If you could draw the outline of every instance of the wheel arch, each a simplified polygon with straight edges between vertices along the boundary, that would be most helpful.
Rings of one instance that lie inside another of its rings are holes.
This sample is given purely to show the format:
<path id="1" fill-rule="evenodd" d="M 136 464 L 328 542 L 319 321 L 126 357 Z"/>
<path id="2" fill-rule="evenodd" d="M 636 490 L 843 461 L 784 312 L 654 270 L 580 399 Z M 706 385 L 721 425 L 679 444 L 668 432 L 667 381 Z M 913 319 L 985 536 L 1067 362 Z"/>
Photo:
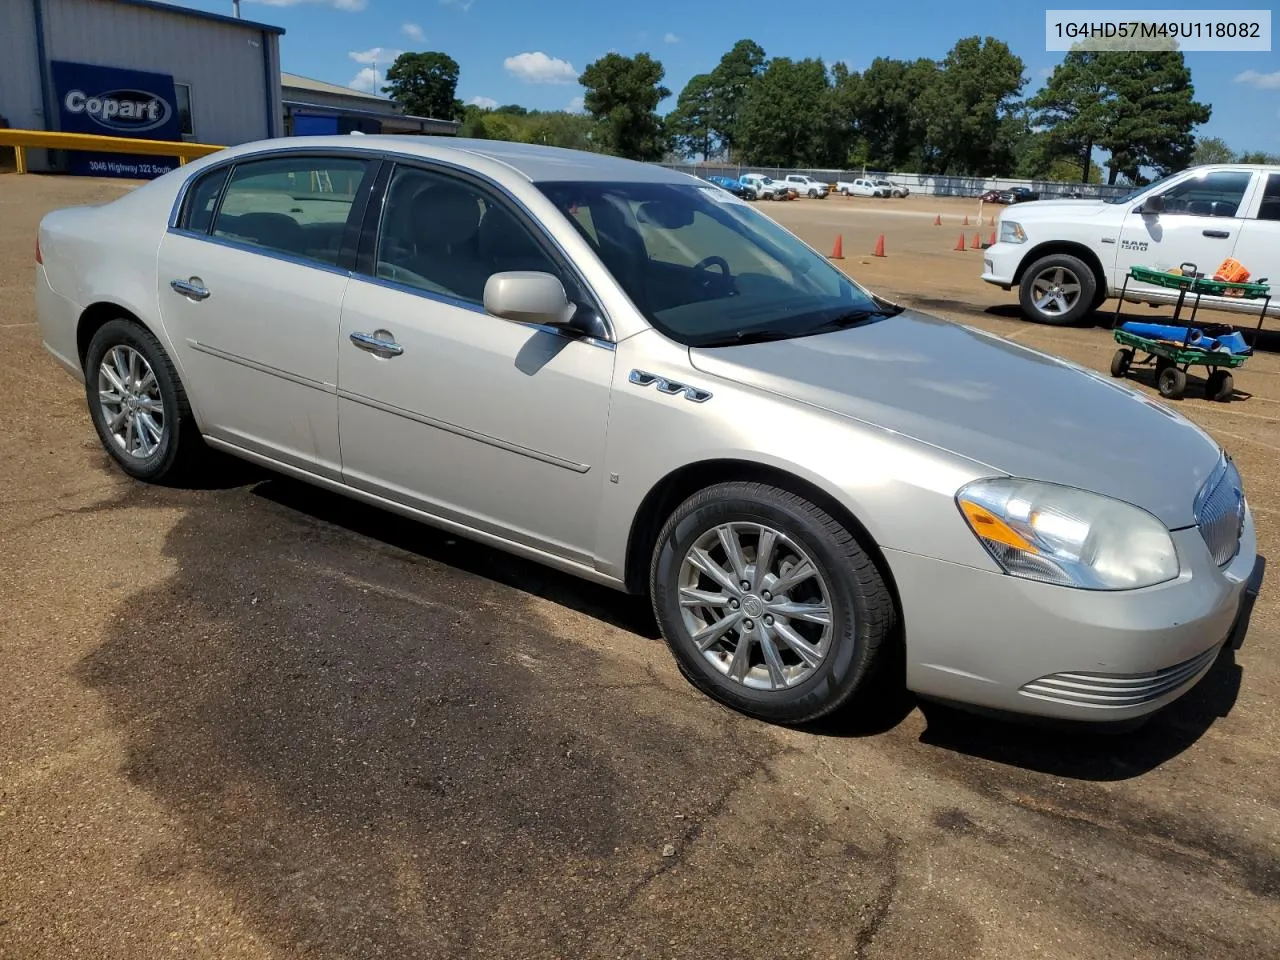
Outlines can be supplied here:
<path id="1" fill-rule="evenodd" d="M 667 474 L 652 487 L 641 502 L 632 523 L 627 543 L 624 576 L 626 591 L 636 595 L 647 594 L 650 562 L 657 537 L 670 514 L 686 499 L 701 489 L 723 482 L 755 482 L 766 483 L 804 497 L 844 525 L 875 564 L 893 601 L 896 616 L 901 623 L 902 612 L 899 594 L 890 565 L 866 526 L 837 498 L 818 484 L 774 465 L 735 459 L 715 459 L 684 465 Z"/>
<path id="2" fill-rule="evenodd" d="M 77 321 L 76 338 L 77 358 L 83 371 L 89 345 L 98 330 L 112 320 L 123 319 L 132 321 L 147 329 L 165 345 L 165 339 L 160 331 L 156 330 L 146 323 L 137 312 L 121 303 L 111 300 L 101 299 L 92 303 L 82 311 Z"/>
<path id="3" fill-rule="evenodd" d="M 1021 283 L 1027 270 L 1036 262 L 1044 257 L 1059 254 L 1074 256 L 1089 267 L 1095 278 L 1095 293 L 1093 307 L 1095 308 L 1106 298 L 1109 286 L 1101 260 L 1093 250 L 1085 244 L 1075 241 L 1054 240 L 1041 243 L 1027 252 L 1019 263 L 1012 280 L 1015 287 Z"/>

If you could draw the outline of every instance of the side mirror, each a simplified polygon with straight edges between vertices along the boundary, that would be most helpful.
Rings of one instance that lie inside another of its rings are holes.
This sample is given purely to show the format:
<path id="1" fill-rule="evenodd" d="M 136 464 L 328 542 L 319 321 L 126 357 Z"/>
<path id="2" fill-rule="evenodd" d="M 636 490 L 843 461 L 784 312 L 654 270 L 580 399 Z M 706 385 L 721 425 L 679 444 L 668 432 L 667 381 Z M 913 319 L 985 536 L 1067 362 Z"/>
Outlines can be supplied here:
<path id="1" fill-rule="evenodd" d="M 1143 202 L 1141 206 L 1141 212 L 1144 214 L 1159 214 L 1165 210 L 1165 206 L 1162 195 L 1154 195 Z"/>
<path id="2" fill-rule="evenodd" d="M 492 274 L 487 280 L 483 294 L 483 306 L 489 314 L 515 322 L 536 325 L 569 326 L 577 309 L 569 301 L 561 281 L 549 273 L 533 271 L 511 271 Z"/>

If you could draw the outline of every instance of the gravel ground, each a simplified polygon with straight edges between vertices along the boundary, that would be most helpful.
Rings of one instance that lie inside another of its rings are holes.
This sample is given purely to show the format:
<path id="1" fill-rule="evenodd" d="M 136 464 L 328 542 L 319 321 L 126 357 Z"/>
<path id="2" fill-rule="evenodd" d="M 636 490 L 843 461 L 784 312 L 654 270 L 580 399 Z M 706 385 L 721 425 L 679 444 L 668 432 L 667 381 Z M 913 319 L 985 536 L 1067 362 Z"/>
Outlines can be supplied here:
<path id="1" fill-rule="evenodd" d="M 82 392 L 40 348 L 31 298 L 33 229 L 45 210 L 118 196 L 125 183 L 8 175 L 0 178 L 0 344 L 11 375 L 0 387 L 0 804 L 0 958 L 734 957 L 745 958 L 1275 958 L 1280 940 L 1280 787 L 1275 776 L 1279 639 L 1275 593 L 1264 588 L 1246 643 L 1173 708 L 1133 735 L 1081 736 L 1017 728 L 890 696 L 813 730 L 777 730 L 726 711 L 694 692 L 675 670 L 642 603 L 249 468 L 221 470 L 204 489 L 165 490 L 132 483 L 109 465 L 90 427 Z M 972 205 L 914 197 L 895 203 L 837 199 L 769 205 L 764 209 L 824 250 L 842 235 L 847 269 L 881 292 L 1104 370 L 1114 348 L 1106 330 L 1039 328 L 1016 319 L 1012 296 L 979 283 L 981 252 L 950 250 Z M 1259 521 L 1262 553 L 1274 557 L 1280 474 L 1280 359 L 1264 352 L 1241 370 L 1233 403 L 1179 402 L 1238 457 Z M 865 257 L 883 232 L 887 258 Z"/>

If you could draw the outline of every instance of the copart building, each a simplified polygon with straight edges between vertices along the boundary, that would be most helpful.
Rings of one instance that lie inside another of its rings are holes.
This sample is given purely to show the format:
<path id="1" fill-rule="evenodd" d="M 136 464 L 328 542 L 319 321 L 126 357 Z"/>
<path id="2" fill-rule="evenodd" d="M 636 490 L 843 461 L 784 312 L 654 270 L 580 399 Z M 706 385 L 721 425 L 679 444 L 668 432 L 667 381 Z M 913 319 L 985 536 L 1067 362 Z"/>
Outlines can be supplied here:
<path id="1" fill-rule="evenodd" d="M 337 132 L 454 134 L 456 122 L 407 116 L 389 99 L 291 75 L 282 78 L 280 55 L 282 28 L 241 18 L 230 0 L 228 16 L 147 0 L 0 0 L 0 126 L 124 137 L 231 145 L 272 137 Z M 177 159 L 103 152 L 29 150 L 30 169 L 102 176 L 153 177 L 177 165 Z"/>

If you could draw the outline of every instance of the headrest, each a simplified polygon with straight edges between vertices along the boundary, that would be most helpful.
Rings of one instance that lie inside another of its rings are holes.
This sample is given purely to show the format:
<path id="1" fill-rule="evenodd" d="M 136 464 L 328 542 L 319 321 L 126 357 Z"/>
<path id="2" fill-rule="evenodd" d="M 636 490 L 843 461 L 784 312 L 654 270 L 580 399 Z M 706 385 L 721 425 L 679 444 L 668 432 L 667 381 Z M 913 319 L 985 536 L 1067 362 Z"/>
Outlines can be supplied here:
<path id="1" fill-rule="evenodd" d="M 474 238 L 479 228 L 481 213 L 479 202 L 476 196 L 463 188 L 452 184 L 436 184 L 416 194 L 412 202 L 412 226 L 415 233 L 430 245 L 453 245 L 467 242 Z"/>

